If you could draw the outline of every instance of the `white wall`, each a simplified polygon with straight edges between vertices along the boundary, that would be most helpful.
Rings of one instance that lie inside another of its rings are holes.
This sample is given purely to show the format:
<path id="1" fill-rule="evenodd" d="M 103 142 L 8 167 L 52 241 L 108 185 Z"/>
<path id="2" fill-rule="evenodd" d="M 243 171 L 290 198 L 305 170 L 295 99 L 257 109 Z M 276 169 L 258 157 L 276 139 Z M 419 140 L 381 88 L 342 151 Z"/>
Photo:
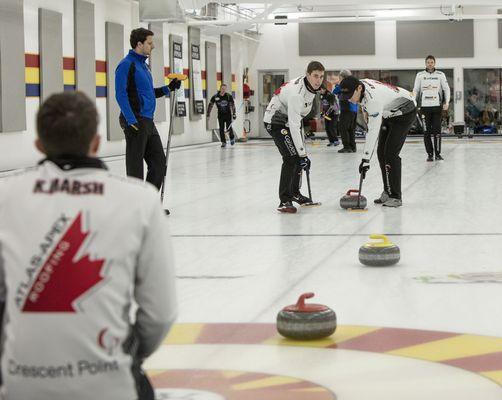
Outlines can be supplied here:
<path id="1" fill-rule="evenodd" d="M 424 59 L 396 59 L 396 23 L 392 21 L 376 21 L 375 26 L 376 56 L 334 56 L 302 57 L 298 56 L 298 24 L 290 24 L 283 26 L 277 26 L 272 24 L 264 25 L 261 31 L 262 35 L 250 66 L 251 79 L 254 83 L 253 87 L 258 93 L 257 71 L 269 69 L 288 69 L 290 79 L 303 74 L 308 62 L 315 59 L 323 63 L 327 70 L 338 70 L 343 68 L 356 69 L 407 69 L 424 68 Z M 475 58 L 445 58 L 436 60 L 438 69 L 445 68 L 454 68 L 454 90 L 463 92 L 463 68 L 498 68 L 502 66 L 502 49 L 498 49 L 498 29 L 496 20 L 474 21 L 474 36 Z M 463 121 L 463 99 L 455 104 L 455 121 Z M 258 136 L 258 111 L 252 114 L 252 136 Z M 253 100 L 253 105 L 258 106 L 258 100 L 256 95 Z M 318 40 L 337 40 L 337 38 L 321 38 Z"/>
<path id="2" fill-rule="evenodd" d="M 26 167 L 33 165 L 43 156 L 34 149 L 33 143 L 35 136 L 35 117 L 39 104 L 39 98 L 26 98 L 27 110 L 27 130 L 23 132 L 0 133 L 0 171 Z M 25 36 L 25 53 L 38 53 L 38 8 L 45 8 L 63 13 L 63 57 L 74 57 L 73 12 L 73 1 L 67 0 L 24 0 Z M 86 0 L 95 4 L 96 60 L 105 60 L 105 22 L 109 21 L 124 24 L 124 49 L 129 50 L 129 31 L 135 27 L 142 26 L 147 27 L 147 24 L 139 24 L 138 3 L 131 0 Z M 211 134 L 205 127 L 205 115 L 198 121 L 190 121 L 188 115 L 184 120 L 184 134 L 174 135 L 172 141 L 172 147 L 195 144 L 206 143 L 213 141 Z M 125 141 L 110 142 L 106 140 L 106 98 L 97 98 L 96 102 L 100 117 L 99 132 L 102 136 L 102 144 L 99 156 L 123 155 L 125 151 Z M 164 65 L 170 65 L 169 33 L 183 36 L 184 68 L 189 68 L 188 53 L 188 27 L 183 24 L 166 24 L 164 26 Z M 232 68 L 237 77 L 238 85 L 236 104 L 239 105 L 242 100 L 242 78 L 243 60 L 239 51 L 235 51 L 241 44 L 242 39 L 235 36 L 232 40 Z M 204 42 L 208 40 L 217 44 L 217 55 L 220 47 L 219 36 L 208 37 L 201 34 L 201 68 L 205 70 L 205 49 Z M 167 144 L 168 121 L 156 124 L 164 144 Z M 240 118 L 233 126 L 238 133 L 242 131 L 242 122 Z M 169 101 L 166 101 L 166 114 L 169 115 Z M 216 70 L 221 71 L 219 55 Z"/>

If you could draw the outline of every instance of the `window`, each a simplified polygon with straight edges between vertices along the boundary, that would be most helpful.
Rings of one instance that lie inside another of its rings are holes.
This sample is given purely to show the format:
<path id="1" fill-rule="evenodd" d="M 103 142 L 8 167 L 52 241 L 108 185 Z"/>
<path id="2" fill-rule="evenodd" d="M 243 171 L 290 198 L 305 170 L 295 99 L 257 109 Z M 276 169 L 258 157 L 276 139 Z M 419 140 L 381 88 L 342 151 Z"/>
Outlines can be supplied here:
<path id="1" fill-rule="evenodd" d="M 464 69 L 464 115 L 466 127 L 475 133 L 488 134 L 497 133 L 501 122 L 500 118 L 501 112 L 501 79 L 502 69 Z"/>

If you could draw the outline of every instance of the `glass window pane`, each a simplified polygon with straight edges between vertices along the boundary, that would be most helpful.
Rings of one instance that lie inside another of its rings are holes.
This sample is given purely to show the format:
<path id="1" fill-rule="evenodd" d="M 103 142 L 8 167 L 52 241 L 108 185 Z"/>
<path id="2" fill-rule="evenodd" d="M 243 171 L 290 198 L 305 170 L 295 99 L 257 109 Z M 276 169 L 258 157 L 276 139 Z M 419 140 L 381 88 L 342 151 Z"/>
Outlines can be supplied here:
<path id="1" fill-rule="evenodd" d="M 466 126 L 474 131 L 474 133 L 489 134 L 497 133 L 500 123 L 501 101 L 501 69 L 465 69 L 464 72 L 464 114 Z"/>

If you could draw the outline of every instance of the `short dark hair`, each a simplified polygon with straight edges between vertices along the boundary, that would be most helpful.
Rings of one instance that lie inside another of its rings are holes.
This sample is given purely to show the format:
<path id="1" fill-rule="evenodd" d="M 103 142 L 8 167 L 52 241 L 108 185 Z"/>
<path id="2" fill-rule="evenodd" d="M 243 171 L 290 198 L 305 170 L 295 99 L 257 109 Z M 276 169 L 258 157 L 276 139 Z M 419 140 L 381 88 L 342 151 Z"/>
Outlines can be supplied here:
<path id="1" fill-rule="evenodd" d="M 223 83 L 221 83 L 220 86 L 220 88 L 224 86 L 227 87 L 227 84 Z"/>
<path id="2" fill-rule="evenodd" d="M 62 92 L 51 95 L 39 108 L 36 119 L 37 133 L 47 155 L 52 156 L 71 155 L 84 156 L 88 154 L 90 144 L 97 132 L 97 128 L 99 120 L 98 113 L 94 103 L 84 93 L 77 91 L 72 92 Z"/>
<path id="3" fill-rule="evenodd" d="M 436 61 L 436 60 L 434 56 L 432 55 L 428 55 L 425 59 L 425 61 L 429 61 L 427 60 L 432 59 L 435 63 Z"/>
<path id="4" fill-rule="evenodd" d="M 314 71 L 325 71 L 325 68 L 320 62 L 316 61 L 312 61 L 308 64 L 307 69 L 307 73 L 310 74 Z"/>
<path id="5" fill-rule="evenodd" d="M 148 36 L 153 36 L 154 34 L 152 31 L 144 28 L 139 28 L 132 30 L 130 36 L 130 44 L 132 49 L 135 49 L 138 43 L 139 42 L 144 43 Z"/>
<path id="6" fill-rule="evenodd" d="M 362 86 L 364 90 L 364 86 L 361 81 L 352 75 L 350 75 L 342 80 L 340 83 L 341 94 L 341 98 L 346 100 L 351 98 L 358 86 Z"/>

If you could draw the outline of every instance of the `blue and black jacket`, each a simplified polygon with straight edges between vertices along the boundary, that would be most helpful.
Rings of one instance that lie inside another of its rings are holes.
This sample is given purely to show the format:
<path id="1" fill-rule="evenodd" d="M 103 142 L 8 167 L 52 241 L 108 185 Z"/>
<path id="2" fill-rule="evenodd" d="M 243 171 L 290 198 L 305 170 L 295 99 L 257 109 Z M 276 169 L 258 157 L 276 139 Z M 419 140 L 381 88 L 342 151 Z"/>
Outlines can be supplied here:
<path id="1" fill-rule="evenodd" d="M 128 54 L 118 65 L 115 71 L 115 96 L 121 110 L 120 120 L 122 125 L 129 125 L 136 124 L 139 117 L 153 119 L 157 97 L 167 96 L 171 93 L 166 85 L 159 88 L 154 88 L 152 76 L 148 66 L 146 63 L 147 57 L 130 50 Z"/>
<path id="2" fill-rule="evenodd" d="M 353 103 L 345 99 L 341 99 L 340 97 L 341 91 L 340 85 L 338 83 L 334 88 L 332 92 L 335 95 L 339 97 L 340 109 L 340 111 L 344 112 L 348 112 L 349 111 L 353 113 L 358 113 L 358 104 Z"/>

